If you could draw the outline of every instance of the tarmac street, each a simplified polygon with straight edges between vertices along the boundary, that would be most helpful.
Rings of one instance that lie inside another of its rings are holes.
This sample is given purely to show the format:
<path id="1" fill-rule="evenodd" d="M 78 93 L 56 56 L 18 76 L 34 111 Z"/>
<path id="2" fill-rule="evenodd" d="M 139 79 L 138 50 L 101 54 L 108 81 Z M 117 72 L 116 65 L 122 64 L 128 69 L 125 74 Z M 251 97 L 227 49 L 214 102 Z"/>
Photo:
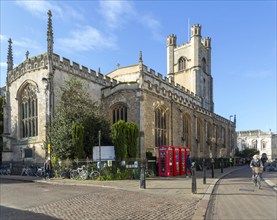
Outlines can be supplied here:
<path id="1" fill-rule="evenodd" d="M 238 170 L 235 172 L 233 172 L 219 180 L 215 187 L 210 199 L 209 206 L 207 211 L 206 220 L 215 219 L 221 220 L 228 219 L 246 219 L 257 220 L 264 219 L 277 220 L 277 192 L 271 187 L 262 180 L 262 188 L 255 187 L 253 182 L 251 178 L 252 172 L 248 166 L 243 169 Z M 271 176 L 271 180 L 275 174 L 276 179 L 276 173 L 269 173 L 271 174 L 264 173 L 265 178 Z"/>
<path id="2" fill-rule="evenodd" d="M 140 189 L 140 180 L 104 181 L 93 181 L 91 180 L 81 181 L 66 179 L 57 179 L 45 180 L 37 177 L 25 176 L 0 176 L 1 204 L 1 219 L 101 219 L 154 219 L 205 219 L 205 215 L 212 218 L 223 215 L 226 211 L 230 217 L 239 217 L 231 214 L 231 210 L 236 208 L 236 199 L 247 201 L 243 206 L 239 205 L 239 207 L 248 208 L 246 204 L 256 197 L 261 201 L 273 202 L 276 197 L 276 192 L 273 187 L 276 183 L 276 172 L 264 173 L 265 182 L 263 182 L 263 189 L 258 191 L 254 187 L 251 181 L 251 175 L 250 168 L 245 166 L 224 168 L 223 174 L 219 168 L 214 171 L 214 178 L 211 178 L 211 170 L 207 170 L 206 184 L 203 184 L 203 171 L 196 171 L 197 183 L 197 193 L 193 194 L 191 189 L 192 183 L 191 179 L 183 176 L 146 178 L 146 189 Z M 235 212 L 240 214 L 240 219 L 247 214 L 246 212 Z M 275 210 L 270 206 L 271 217 Z M 206 215 L 208 204 L 213 208 L 208 210 Z"/>

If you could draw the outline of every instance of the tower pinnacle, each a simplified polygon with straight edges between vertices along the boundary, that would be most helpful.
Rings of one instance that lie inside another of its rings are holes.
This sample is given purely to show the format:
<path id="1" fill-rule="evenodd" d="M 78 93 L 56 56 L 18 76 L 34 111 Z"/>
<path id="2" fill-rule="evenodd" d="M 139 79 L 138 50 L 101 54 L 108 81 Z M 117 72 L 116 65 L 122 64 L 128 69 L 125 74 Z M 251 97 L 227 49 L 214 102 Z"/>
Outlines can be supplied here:
<path id="1" fill-rule="evenodd" d="M 139 62 L 140 63 L 142 63 L 143 62 L 142 57 L 142 51 L 140 51 Z"/>
<path id="2" fill-rule="evenodd" d="M 53 36 L 52 20 L 52 14 L 50 9 L 47 14 L 48 14 L 48 21 L 47 36 L 47 51 L 51 56 L 53 53 L 53 43 L 54 45 Z"/>
<path id="3" fill-rule="evenodd" d="M 11 71 L 13 68 L 13 59 L 12 46 L 12 42 L 11 37 L 8 41 L 9 44 L 8 47 L 7 63 L 7 72 Z"/>

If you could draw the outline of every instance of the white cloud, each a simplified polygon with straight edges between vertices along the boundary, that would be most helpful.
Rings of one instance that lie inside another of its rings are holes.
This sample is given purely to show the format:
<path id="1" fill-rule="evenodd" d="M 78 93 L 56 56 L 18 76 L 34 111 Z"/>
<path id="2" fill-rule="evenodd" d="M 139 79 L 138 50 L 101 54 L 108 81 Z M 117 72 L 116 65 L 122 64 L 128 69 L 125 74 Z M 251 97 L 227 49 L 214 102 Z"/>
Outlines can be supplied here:
<path id="1" fill-rule="evenodd" d="M 89 26 L 83 26 L 85 27 L 80 27 L 71 32 L 69 38 L 57 39 L 57 45 L 63 50 L 67 52 L 79 50 L 77 51 L 85 51 L 112 48 L 112 49 L 116 48 L 115 40 L 116 42 L 116 40 L 114 36 L 107 36 L 102 33 L 97 29 L 93 27 Z"/>
<path id="2" fill-rule="evenodd" d="M 102 1 L 104 0 L 100 1 L 100 13 L 103 17 L 105 19 L 106 23 L 107 26 L 114 29 L 126 24 L 131 21 L 134 21 L 149 29 L 152 35 L 155 40 L 164 41 L 163 37 L 160 32 L 161 30 L 161 25 L 160 21 L 156 19 L 153 15 L 146 14 L 142 11 L 137 11 L 133 4 L 131 2 L 125 1 Z"/>
<path id="3" fill-rule="evenodd" d="M 7 63 L 3 62 L 1 62 L 0 65 L 1 69 L 3 67 L 7 67 Z"/>
<path id="4" fill-rule="evenodd" d="M 59 18 L 66 20 L 66 19 L 75 18 L 82 20 L 83 16 L 71 7 L 67 6 L 69 5 L 64 5 L 63 7 L 59 6 L 57 2 L 51 1 L 51 2 L 43 0 L 27 1 L 23 1 L 17 0 L 16 3 L 20 6 L 24 8 L 26 10 L 30 12 L 34 15 L 42 18 L 46 18 L 46 14 L 48 10 L 51 10 L 53 15 Z"/>
<path id="5" fill-rule="evenodd" d="M 127 1 L 100 1 L 100 13 L 106 21 L 106 23 L 109 27 L 114 28 L 116 28 L 120 26 L 132 18 L 135 13 L 135 12 L 131 3 Z"/>
<path id="6" fill-rule="evenodd" d="M 0 40 L 1 42 L 5 42 L 8 41 L 8 37 L 4 35 L 0 35 Z"/>
<path id="7" fill-rule="evenodd" d="M 152 33 L 153 38 L 159 41 L 164 41 L 164 37 L 161 33 L 161 25 L 160 21 L 154 18 L 153 16 L 149 15 L 143 15 L 139 21 L 144 25 L 145 25 L 149 28 L 151 33 Z"/>

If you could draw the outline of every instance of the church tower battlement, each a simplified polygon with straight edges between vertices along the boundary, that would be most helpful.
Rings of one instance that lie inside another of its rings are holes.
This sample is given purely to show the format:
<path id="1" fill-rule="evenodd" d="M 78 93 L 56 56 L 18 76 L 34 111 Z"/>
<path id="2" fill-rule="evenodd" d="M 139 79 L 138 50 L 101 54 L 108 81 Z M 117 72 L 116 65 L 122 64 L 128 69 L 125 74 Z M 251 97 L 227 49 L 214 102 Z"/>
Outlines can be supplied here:
<path id="1" fill-rule="evenodd" d="M 212 112 L 214 111 L 213 94 L 213 79 L 211 73 L 211 37 L 202 38 L 201 32 L 201 28 L 202 28 L 200 24 L 196 24 L 191 27 L 191 34 L 190 41 L 184 44 L 178 45 L 176 47 L 176 40 L 177 38 L 175 34 L 167 36 L 167 77 L 170 79 L 168 80 L 178 82 L 182 86 L 186 88 L 194 93 L 202 99 L 202 107 Z"/>

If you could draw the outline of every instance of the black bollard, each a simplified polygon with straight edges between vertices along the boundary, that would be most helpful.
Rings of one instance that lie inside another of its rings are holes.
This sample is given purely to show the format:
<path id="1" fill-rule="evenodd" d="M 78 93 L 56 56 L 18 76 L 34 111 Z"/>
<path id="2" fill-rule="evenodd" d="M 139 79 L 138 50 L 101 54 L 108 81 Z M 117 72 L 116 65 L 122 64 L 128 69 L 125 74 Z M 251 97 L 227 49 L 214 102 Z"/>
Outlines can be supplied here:
<path id="1" fill-rule="evenodd" d="M 140 175 L 140 187 L 141 189 L 145 189 L 146 188 L 145 173 L 145 168 L 144 164 L 142 164 L 141 168 L 140 172 L 141 170 Z"/>
<path id="2" fill-rule="evenodd" d="M 203 184 L 206 184 L 206 170 L 205 159 L 203 159 Z"/>
<path id="3" fill-rule="evenodd" d="M 220 163 L 221 169 L 221 173 L 223 173 L 223 158 L 221 158 Z"/>
<path id="4" fill-rule="evenodd" d="M 212 178 L 214 178 L 214 159 L 211 160 L 212 166 Z"/>
<path id="5" fill-rule="evenodd" d="M 192 175 L 191 173 L 192 177 L 192 193 L 195 194 L 196 194 L 197 190 L 196 181 L 196 173 L 195 162 L 193 162 L 192 165 L 191 170 L 192 168 Z"/>

